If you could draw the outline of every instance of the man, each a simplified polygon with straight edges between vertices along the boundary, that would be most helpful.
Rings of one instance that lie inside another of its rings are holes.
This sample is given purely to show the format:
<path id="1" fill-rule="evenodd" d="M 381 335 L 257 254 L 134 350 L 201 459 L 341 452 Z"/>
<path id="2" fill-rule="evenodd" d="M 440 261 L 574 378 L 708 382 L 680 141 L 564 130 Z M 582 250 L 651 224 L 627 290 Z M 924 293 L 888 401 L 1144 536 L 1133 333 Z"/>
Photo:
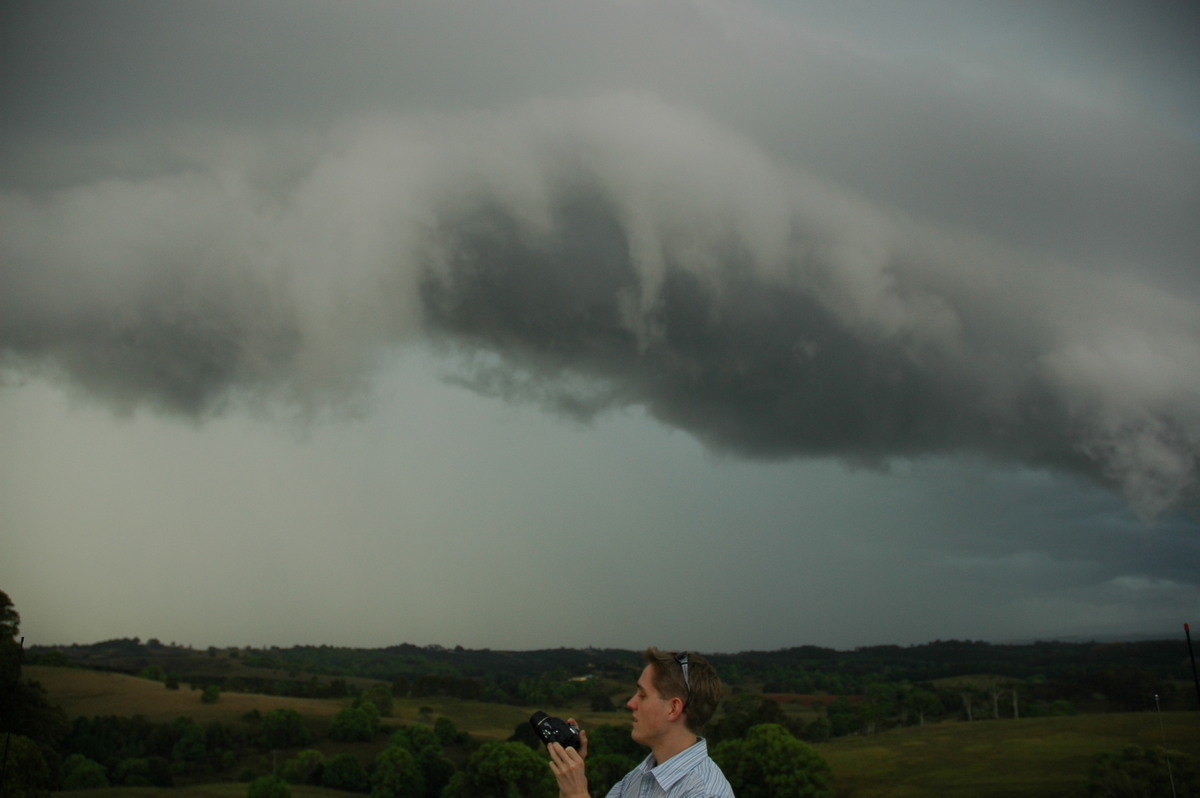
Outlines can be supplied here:
<path id="1" fill-rule="evenodd" d="M 644 653 L 647 664 L 638 679 L 636 692 L 626 705 L 632 713 L 632 739 L 652 749 L 650 755 L 611 789 L 607 798 L 734 798 L 732 790 L 719 768 L 708 755 L 706 741 L 697 734 L 714 712 L 721 697 L 721 686 L 715 670 L 699 655 L 686 652 L 676 654 L 651 648 Z M 561 798 L 589 798 L 584 766 L 587 750 L 586 732 L 580 731 L 580 749 L 565 748 L 559 743 L 549 743 L 550 766 L 558 782 Z"/>

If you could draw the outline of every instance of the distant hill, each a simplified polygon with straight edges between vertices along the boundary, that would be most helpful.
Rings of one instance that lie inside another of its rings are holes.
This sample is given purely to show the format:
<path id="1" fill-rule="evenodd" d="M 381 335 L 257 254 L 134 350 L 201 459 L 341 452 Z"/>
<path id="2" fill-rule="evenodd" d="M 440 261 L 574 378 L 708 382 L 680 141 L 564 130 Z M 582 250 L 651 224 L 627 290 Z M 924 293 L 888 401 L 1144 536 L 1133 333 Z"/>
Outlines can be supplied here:
<path id="1" fill-rule="evenodd" d="M 232 690 L 321 698 L 344 696 L 377 681 L 393 682 L 404 695 L 438 695 L 511 703 L 540 703 L 548 691 L 573 677 L 588 676 L 605 684 L 631 685 L 641 667 L 641 652 L 617 649 L 479 650 L 403 644 L 374 649 L 316 646 L 196 650 L 190 647 L 135 639 L 107 640 L 89 645 L 31 647 L 26 657 L 29 664 L 68 665 L 136 674 L 155 667 L 181 681 L 216 685 Z M 842 651 L 813 646 L 707 655 L 730 688 L 769 693 L 855 695 L 874 682 L 931 683 L 953 677 L 982 673 L 1029 682 L 1044 697 L 1089 702 L 1100 695 L 1109 709 L 1142 709 L 1151 695 L 1176 695 L 1184 702 L 1193 677 L 1185 641 L 1168 639 L 1126 642 L 1078 642 L 1046 641 L 1006 644 L 952 640 L 909 646 L 881 645 Z"/>

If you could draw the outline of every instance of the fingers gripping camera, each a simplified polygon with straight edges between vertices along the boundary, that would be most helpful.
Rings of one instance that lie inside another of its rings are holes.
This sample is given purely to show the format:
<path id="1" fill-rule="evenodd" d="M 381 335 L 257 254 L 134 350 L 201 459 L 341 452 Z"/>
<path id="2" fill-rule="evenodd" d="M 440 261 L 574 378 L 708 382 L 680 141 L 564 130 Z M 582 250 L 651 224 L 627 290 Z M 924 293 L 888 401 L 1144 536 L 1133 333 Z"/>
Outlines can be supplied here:
<path id="1" fill-rule="evenodd" d="M 530 723 L 540 739 L 546 744 L 557 742 L 564 746 L 579 749 L 580 745 L 580 736 L 578 727 L 568 723 L 560 718 L 549 716 L 544 712 L 538 711 L 531 716 Z"/>

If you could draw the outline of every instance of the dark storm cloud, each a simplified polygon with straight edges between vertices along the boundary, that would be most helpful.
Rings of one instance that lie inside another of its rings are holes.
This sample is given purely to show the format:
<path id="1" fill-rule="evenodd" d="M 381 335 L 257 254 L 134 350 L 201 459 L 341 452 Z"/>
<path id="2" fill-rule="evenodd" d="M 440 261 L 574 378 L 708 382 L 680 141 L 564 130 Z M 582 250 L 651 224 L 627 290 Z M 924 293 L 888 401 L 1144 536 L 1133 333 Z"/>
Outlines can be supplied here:
<path id="1" fill-rule="evenodd" d="M 613 201 L 585 180 L 548 198 L 549 228 L 540 234 L 523 225 L 499 203 L 486 203 L 442 222 L 438 250 L 448 254 L 424 279 L 422 292 L 428 322 L 502 358 L 473 374 L 475 388 L 508 396 L 514 392 L 513 366 L 524 370 L 526 395 L 552 406 L 592 413 L 606 403 L 644 403 L 657 418 L 698 435 L 714 447 L 756 457 L 835 455 L 866 463 L 937 453 L 980 452 L 1013 462 L 1072 469 L 1125 488 L 1149 509 L 1195 494 L 1195 414 L 1189 409 L 1190 377 L 1168 376 L 1178 391 L 1163 404 L 1127 408 L 1128 418 L 1111 418 L 1112 406 L 1079 412 L 1088 399 L 1063 382 L 1054 359 L 1068 372 L 1074 368 L 1072 348 L 1087 341 L 1053 341 L 1054 311 L 1082 307 L 1070 296 L 1038 308 L 1028 292 L 1086 289 L 1082 283 L 1055 285 L 1030 275 L 1007 296 L 943 275 L 939 286 L 927 272 L 958 265 L 935 262 L 948 253 L 910 251 L 890 241 L 873 276 L 886 286 L 879 297 L 852 296 L 852 285 L 828 290 L 836 275 L 862 268 L 853 249 L 854 230 L 822 232 L 815 220 L 792 218 L 783 262 L 764 268 L 751 244 L 734 232 L 706 236 L 699 269 L 691 241 L 660 240 L 661 274 L 651 278 L 635 262 L 632 237 Z M 601 378 L 594 402 L 579 402 L 577 385 L 563 375 Z M 839 304 L 868 301 L 894 319 L 837 312 Z M 1171 368 L 1185 368 L 1195 354 L 1183 346 Z M 1197 327 L 1179 316 L 1180 333 L 1195 335 Z M 1104 323 L 1098 316 L 1068 335 Z M 1109 365 L 1121 370 L 1129 365 L 1120 356 Z"/>
<path id="2" fill-rule="evenodd" d="M 1140 116 L 1145 107 L 1099 91 L 1068 69 L 1044 87 L 993 50 L 959 70 L 954 59 L 973 48 L 950 27 L 948 60 L 900 58 L 792 19 L 710 3 L 481 7 L 465 17 L 441 4 L 340 6 L 330 4 L 83 5 L 17 4 L 6 27 L 0 237 L 0 350 L 10 371 L 56 372 L 126 411 L 143 403 L 187 414 L 210 415 L 235 402 L 283 398 L 310 410 L 353 391 L 387 349 L 434 331 L 466 354 L 453 378 L 507 398 L 523 397 L 583 417 L 634 403 L 718 449 L 767 458 L 830 454 L 864 464 L 933 453 L 977 452 L 1006 461 L 1064 468 L 1118 487 L 1148 514 L 1197 497 L 1200 417 L 1200 327 L 1195 278 L 1200 162 L 1194 135 Z M 1135 88 L 1180 70 L 1173 54 L 1132 78 Z M 1067 49 L 1092 54 L 1095 37 L 1082 36 Z"/>
<path id="3" fill-rule="evenodd" d="M 20 364 L 48 364 L 124 408 L 145 401 L 188 413 L 213 412 L 235 397 L 281 392 L 311 408 L 370 371 L 373 352 L 418 333 L 422 322 L 496 358 L 489 369 L 459 376 L 481 390 L 524 395 L 586 416 L 612 405 L 644 404 L 661 420 L 696 434 L 713 447 L 758 457 L 831 455 L 880 464 L 893 457 L 974 451 L 1010 461 L 1069 468 L 1119 486 L 1147 513 L 1195 495 L 1200 324 L 1193 301 L 884 213 L 767 160 L 752 144 L 706 119 L 645 96 L 617 96 L 419 123 L 381 120 L 347 128 L 297 187 L 280 200 L 230 177 L 191 174 L 169 179 L 99 183 L 39 200 L 10 198 L 5 206 L 1 345 Z"/>
<path id="4" fill-rule="evenodd" d="M 653 286 L 643 280 L 633 260 L 629 239 L 610 203 L 590 190 L 567 191 L 552 200 L 553 231 L 547 236 L 530 235 L 503 207 L 485 207 L 447 223 L 440 234 L 451 241 L 449 262 L 428 277 L 422 289 L 430 322 L 527 367 L 550 389 L 570 370 L 601 376 L 625 388 L 610 394 L 613 401 L 646 403 L 664 421 L 691 430 L 715 446 L 754 456 L 841 455 L 866 460 L 979 447 L 1036 459 L 1079 460 L 1054 430 L 1063 426 L 1063 413 L 1034 391 L 1014 396 L 1015 416 L 1007 420 L 986 411 L 986 385 L 970 371 L 957 372 L 911 357 L 904 337 L 872 341 L 841 322 L 803 284 L 802 271 L 828 271 L 829 263 L 788 262 L 789 280 L 771 281 L 756 273 L 752 258 L 739 240 L 714 241 L 715 274 L 698 276 L 684 253 L 666 252 L 662 282 Z M 629 307 L 648 308 L 643 324 L 654 334 L 640 337 L 629 325 Z M 507 368 L 481 372 L 479 386 L 486 391 L 489 379 L 507 379 Z"/>

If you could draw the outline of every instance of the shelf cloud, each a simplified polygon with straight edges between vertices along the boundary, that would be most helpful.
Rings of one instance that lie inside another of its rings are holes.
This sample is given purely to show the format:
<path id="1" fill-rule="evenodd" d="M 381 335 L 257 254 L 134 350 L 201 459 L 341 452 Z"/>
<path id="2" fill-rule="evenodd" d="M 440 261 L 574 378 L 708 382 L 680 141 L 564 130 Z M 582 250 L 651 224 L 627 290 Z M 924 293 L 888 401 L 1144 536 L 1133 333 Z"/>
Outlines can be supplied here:
<path id="1" fill-rule="evenodd" d="M 1148 515 L 1197 496 L 1200 429 L 1200 316 L 1193 301 L 1120 272 L 1107 273 L 921 220 L 858 196 L 774 160 L 751 141 L 707 117 L 646 94 L 615 94 L 568 102 L 539 102 L 499 112 L 380 117 L 345 123 L 285 185 L 265 185 L 215 166 L 144 178 L 105 179 L 33 196 L 9 191 L 3 198 L 0 344 L 20 369 L 50 370 L 124 410 L 143 404 L 190 415 L 211 415 L 238 401 L 284 401 L 310 410 L 339 401 L 368 380 L 382 350 L 430 335 L 455 351 L 453 378 L 484 393 L 529 400 L 584 418 L 613 406 L 635 404 L 717 449 L 749 457 L 833 456 L 880 466 L 895 457 L 963 453 L 1080 472 L 1118 487 Z"/>

